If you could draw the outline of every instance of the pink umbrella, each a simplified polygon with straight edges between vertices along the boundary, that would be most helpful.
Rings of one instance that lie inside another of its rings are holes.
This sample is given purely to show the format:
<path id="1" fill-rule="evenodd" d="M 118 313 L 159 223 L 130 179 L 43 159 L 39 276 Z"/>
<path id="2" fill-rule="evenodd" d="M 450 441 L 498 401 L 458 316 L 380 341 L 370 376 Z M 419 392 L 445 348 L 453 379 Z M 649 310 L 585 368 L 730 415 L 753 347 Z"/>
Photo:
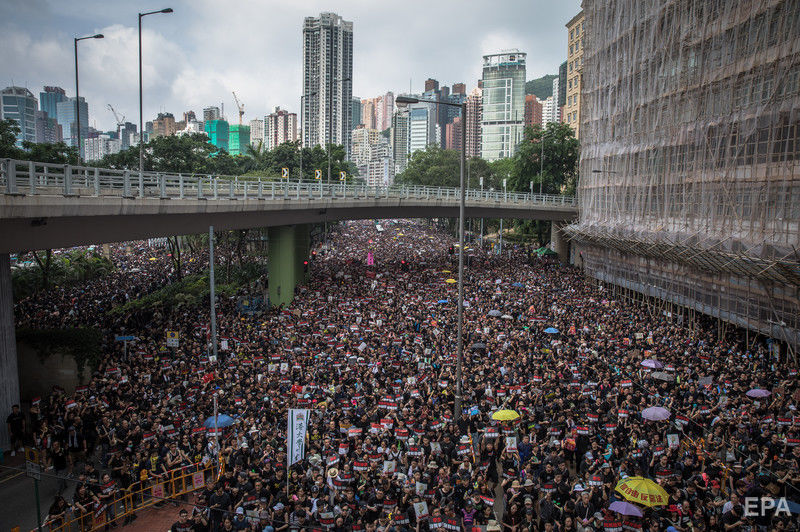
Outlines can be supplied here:
<path id="1" fill-rule="evenodd" d="M 771 392 L 764 389 L 757 388 L 749 390 L 746 394 L 747 396 L 753 398 L 761 398 L 770 396 Z"/>
<path id="2" fill-rule="evenodd" d="M 653 369 L 658 369 L 663 368 L 663 364 L 656 360 L 652 359 L 647 359 L 641 362 L 642 366 Z"/>
<path id="3" fill-rule="evenodd" d="M 660 407 L 650 407 L 644 410 L 643 410 L 641 414 L 644 419 L 655 421 L 660 421 L 669 419 L 671 413 L 667 409 Z"/>

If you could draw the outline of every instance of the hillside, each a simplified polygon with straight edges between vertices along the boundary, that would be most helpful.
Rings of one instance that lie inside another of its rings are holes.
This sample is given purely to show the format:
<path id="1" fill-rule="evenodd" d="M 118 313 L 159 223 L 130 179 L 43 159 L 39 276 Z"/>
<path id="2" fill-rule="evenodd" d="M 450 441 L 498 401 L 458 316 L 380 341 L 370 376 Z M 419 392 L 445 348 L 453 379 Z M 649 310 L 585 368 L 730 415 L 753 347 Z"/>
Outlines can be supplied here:
<path id="1" fill-rule="evenodd" d="M 552 82 L 557 76 L 555 73 L 550 75 L 546 75 L 537 79 L 527 81 L 525 86 L 526 94 L 534 94 L 541 100 L 545 99 L 550 96 L 552 96 Z"/>

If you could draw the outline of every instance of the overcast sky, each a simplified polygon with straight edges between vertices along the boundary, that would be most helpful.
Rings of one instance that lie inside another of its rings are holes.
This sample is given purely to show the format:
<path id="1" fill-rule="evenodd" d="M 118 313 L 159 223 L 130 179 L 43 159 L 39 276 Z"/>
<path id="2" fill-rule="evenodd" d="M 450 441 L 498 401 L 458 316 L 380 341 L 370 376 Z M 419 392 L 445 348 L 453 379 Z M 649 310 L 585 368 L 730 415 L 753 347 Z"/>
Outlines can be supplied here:
<path id="1" fill-rule="evenodd" d="M 102 32 L 106 39 L 79 42 L 81 94 L 89 101 L 90 124 L 102 130 L 116 129 L 114 119 L 106 104 L 110 103 L 131 122 L 138 123 L 137 13 L 171 7 L 176 12 L 145 17 L 143 26 L 144 112 L 145 122 L 161 111 L 172 112 L 179 120 L 186 109 L 200 114 L 203 107 L 223 103 L 229 121 L 237 119 L 232 93 L 234 89 L 245 106 L 245 121 L 264 115 L 277 106 L 297 112 L 301 90 L 302 25 L 304 17 L 331 10 L 354 24 L 353 95 L 365 98 L 392 91 L 421 91 L 425 79 L 432 76 L 444 85 L 462 81 L 471 89 L 481 74 L 481 55 L 513 47 L 527 53 L 527 79 L 555 72 L 568 53 L 565 23 L 580 10 L 580 0 L 464 0 L 457 2 L 362 0 L 161 0 L 0 0 L 0 84 L 25 86 L 37 96 L 44 85 L 59 85 L 75 96 L 73 37 Z"/>

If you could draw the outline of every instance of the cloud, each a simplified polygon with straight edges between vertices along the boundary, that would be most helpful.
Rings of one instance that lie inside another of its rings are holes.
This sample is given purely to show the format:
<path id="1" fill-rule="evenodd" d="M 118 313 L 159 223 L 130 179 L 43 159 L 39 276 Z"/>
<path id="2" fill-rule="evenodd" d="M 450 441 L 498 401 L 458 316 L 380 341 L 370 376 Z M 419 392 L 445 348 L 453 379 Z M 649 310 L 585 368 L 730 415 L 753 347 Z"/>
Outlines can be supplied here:
<path id="1" fill-rule="evenodd" d="M 263 115 L 277 105 L 296 112 L 301 91 L 302 26 L 304 17 L 331 10 L 354 23 L 354 57 L 353 94 L 365 98 L 391 91 L 407 92 L 410 78 L 415 91 L 421 90 L 425 78 L 432 77 L 447 85 L 464 81 L 470 90 L 481 75 L 481 56 L 507 48 L 516 48 L 528 53 L 528 79 L 555 72 L 566 57 L 566 22 L 580 10 L 579 0 L 553 3 L 544 0 L 462 1 L 458 5 L 411 0 L 399 3 L 365 0 L 240 0 L 234 3 L 215 0 L 143 0 L 138 3 L 76 0 L 68 5 L 57 0 L 26 0 L 19 9 L 9 9 L 10 2 L 0 2 L 0 49 L 4 49 L 4 83 L 26 84 L 37 95 L 43 85 L 60 85 L 74 95 L 72 37 L 98 31 L 106 35 L 105 40 L 80 42 L 81 93 L 89 101 L 91 121 L 101 129 L 114 129 L 114 119 L 105 104 L 110 103 L 131 122 L 138 122 L 138 80 L 136 10 L 156 10 L 169 5 L 176 11 L 172 14 L 146 17 L 143 33 L 144 81 L 144 117 L 149 121 L 160 111 L 172 112 L 178 120 L 186 109 L 200 113 L 203 107 L 224 102 L 229 121 L 237 118 L 231 91 L 235 91 L 246 106 L 245 121 Z"/>

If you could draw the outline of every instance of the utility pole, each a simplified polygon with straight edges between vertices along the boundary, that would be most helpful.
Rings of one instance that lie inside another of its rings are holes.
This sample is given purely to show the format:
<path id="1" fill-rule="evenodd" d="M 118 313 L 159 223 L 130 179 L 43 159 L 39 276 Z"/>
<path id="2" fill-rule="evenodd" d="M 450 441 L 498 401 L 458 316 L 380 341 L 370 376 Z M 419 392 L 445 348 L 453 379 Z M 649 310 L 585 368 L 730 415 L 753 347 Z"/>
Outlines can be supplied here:
<path id="1" fill-rule="evenodd" d="M 209 231 L 209 271 L 210 293 L 210 319 L 211 325 L 212 347 L 213 356 L 216 358 L 218 355 L 217 336 L 216 327 L 216 306 L 215 289 L 214 266 L 214 231 L 213 226 L 210 226 Z"/>

